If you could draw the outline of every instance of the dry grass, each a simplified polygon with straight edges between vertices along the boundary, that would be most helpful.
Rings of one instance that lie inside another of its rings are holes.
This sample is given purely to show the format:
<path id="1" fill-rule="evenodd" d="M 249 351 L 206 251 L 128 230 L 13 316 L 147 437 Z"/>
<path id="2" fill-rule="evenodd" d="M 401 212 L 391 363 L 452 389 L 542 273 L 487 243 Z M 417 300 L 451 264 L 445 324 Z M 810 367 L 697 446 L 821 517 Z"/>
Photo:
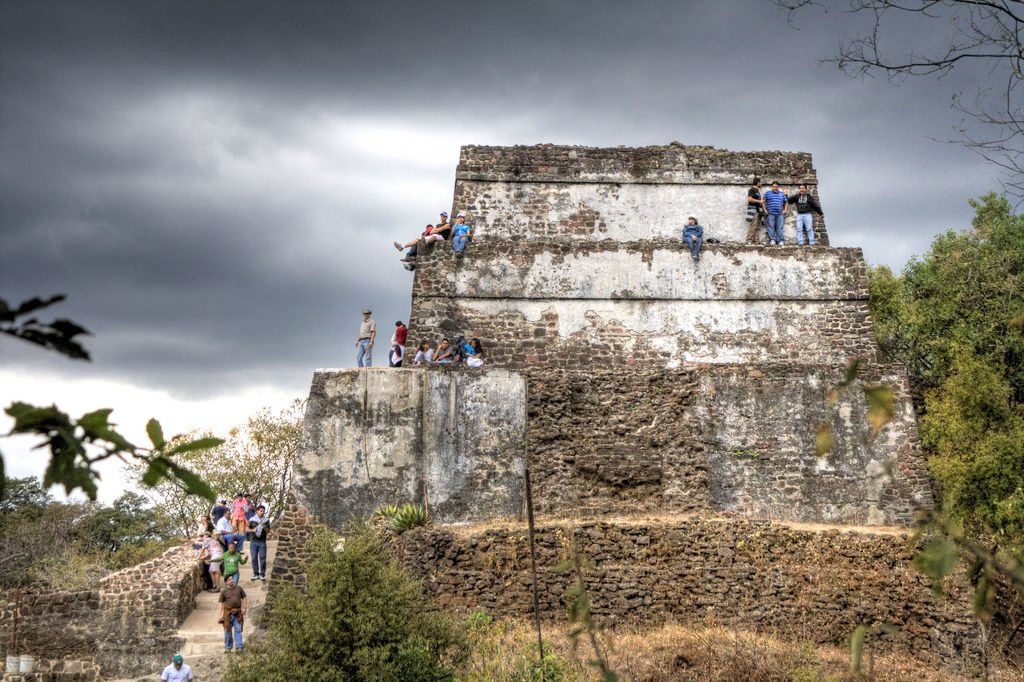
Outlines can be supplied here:
<path id="1" fill-rule="evenodd" d="M 874 654 L 868 649 L 863 662 L 865 675 L 851 674 L 849 651 L 844 648 L 780 639 L 770 635 L 731 630 L 720 626 L 690 627 L 671 624 L 648 630 L 618 629 L 610 639 L 610 663 L 622 680 L 645 682 L 677 681 L 828 682 L 878 681 L 951 682 L 975 678 L 944 672 L 907 654 Z M 460 679 L 497 681 L 516 680 L 540 680 L 539 675 L 532 678 L 524 673 L 536 656 L 536 634 L 527 621 L 496 621 L 476 627 L 472 659 L 461 672 Z M 574 657 L 567 627 L 546 625 L 545 642 L 562 661 L 562 676 L 547 681 L 599 679 L 585 661 L 593 656 L 588 644 L 581 641 L 579 650 Z M 1019 673 L 1004 667 L 996 670 L 990 680 L 1021 680 Z"/>
<path id="2" fill-rule="evenodd" d="M 595 522 L 608 523 L 621 526 L 672 525 L 688 518 L 698 518 L 705 521 L 727 522 L 737 520 L 748 520 L 747 517 L 730 516 L 707 513 L 675 513 L 671 514 L 635 514 L 621 515 L 609 514 L 598 517 L 585 517 L 571 518 L 538 516 L 535 523 L 539 526 L 548 527 L 572 527 L 582 523 Z M 834 531 L 870 535 L 884 535 L 908 537 L 913 534 L 911 529 L 893 526 L 870 526 L 846 524 L 832 524 L 749 518 L 749 520 L 761 520 L 798 530 L 820 532 Z M 525 522 L 518 522 L 502 519 L 473 523 L 451 524 L 443 527 L 462 537 L 472 536 L 489 530 L 517 530 L 525 532 L 527 527 Z"/>

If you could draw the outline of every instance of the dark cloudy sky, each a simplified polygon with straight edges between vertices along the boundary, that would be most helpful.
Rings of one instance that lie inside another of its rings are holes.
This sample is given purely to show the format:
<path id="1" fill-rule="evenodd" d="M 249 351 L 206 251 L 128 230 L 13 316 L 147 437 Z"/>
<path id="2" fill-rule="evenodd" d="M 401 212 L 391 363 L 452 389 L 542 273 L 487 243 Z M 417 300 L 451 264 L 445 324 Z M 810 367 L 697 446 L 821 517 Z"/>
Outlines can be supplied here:
<path id="1" fill-rule="evenodd" d="M 737 150 L 787 149 L 813 153 L 834 244 L 863 246 L 869 261 L 897 266 L 926 250 L 935 233 L 969 224 L 968 199 L 998 188 L 997 173 L 961 147 L 942 143 L 958 119 L 950 109 L 951 94 L 972 84 L 977 74 L 956 73 L 942 81 L 853 81 L 818 60 L 831 55 L 856 20 L 840 12 L 808 11 L 790 24 L 768 0 L 688 2 L 185 2 L 25 2 L 0 2 L 0 295 L 9 301 L 58 291 L 71 295 L 60 311 L 92 329 L 93 364 L 73 363 L 0 338 L 0 398 L 5 403 L 41 386 L 96 404 L 138 403 L 157 393 L 186 411 L 188 406 L 304 394 L 313 367 L 351 366 L 358 310 L 370 305 L 383 332 L 409 313 L 411 274 L 400 268 L 390 241 L 409 238 L 450 204 L 459 145 L 554 142 L 591 145 L 706 144 Z M 908 46 L 924 46 L 935 34 L 906 28 L 900 34 Z"/>

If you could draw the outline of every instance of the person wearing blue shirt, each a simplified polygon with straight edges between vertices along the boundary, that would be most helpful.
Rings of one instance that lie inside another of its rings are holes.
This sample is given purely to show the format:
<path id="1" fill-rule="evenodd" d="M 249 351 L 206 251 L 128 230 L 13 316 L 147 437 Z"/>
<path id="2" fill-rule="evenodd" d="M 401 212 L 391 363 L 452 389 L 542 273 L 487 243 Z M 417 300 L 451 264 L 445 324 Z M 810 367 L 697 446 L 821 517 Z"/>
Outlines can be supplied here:
<path id="1" fill-rule="evenodd" d="M 457 220 L 453 232 L 453 249 L 457 257 L 463 256 L 466 247 L 472 238 L 473 234 L 473 227 L 465 222 L 465 214 L 461 212 L 457 216 Z"/>
<path id="2" fill-rule="evenodd" d="M 694 260 L 699 260 L 703 241 L 703 228 L 698 223 L 697 219 L 692 216 L 688 218 L 688 223 L 684 228 L 682 234 L 682 238 L 684 242 L 690 249 L 691 255 Z"/>
<path id="3" fill-rule="evenodd" d="M 783 232 L 785 213 L 789 199 L 786 194 L 780 191 L 778 182 L 773 182 L 769 191 L 765 193 L 763 197 L 765 209 L 767 214 L 767 225 L 769 245 L 783 245 Z"/>

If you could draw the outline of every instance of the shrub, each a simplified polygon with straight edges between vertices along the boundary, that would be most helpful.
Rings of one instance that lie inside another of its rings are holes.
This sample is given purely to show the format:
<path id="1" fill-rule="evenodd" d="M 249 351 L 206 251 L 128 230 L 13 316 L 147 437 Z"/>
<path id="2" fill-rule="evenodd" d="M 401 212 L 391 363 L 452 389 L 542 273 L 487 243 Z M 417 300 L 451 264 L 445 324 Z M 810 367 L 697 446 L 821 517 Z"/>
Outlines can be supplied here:
<path id="1" fill-rule="evenodd" d="M 382 504 L 377 508 L 372 517 L 374 521 L 383 521 L 387 523 L 388 527 L 395 535 L 399 535 L 413 528 L 427 525 L 429 521 L 429 515 L 423 506 L 414 504 L 405 504 L 400 506 L 395 504 Z"/>
<path id="2" fill-rule="evenodd" d="M 306 680 L 408 680 L 425 681 L 454 679 L 454 667 L 464 659 L 464 642 L 449 617 L 434 606 L 423 593 L 420 583 L 388 555 L 380 538 L 367 525 L 353 530 L 340 549 L 335 549 L 336 540 L 327 530 L 318 531 L 309 541 L 310 558 L 304 565 L 306 580 L 304 587 L 284 586 L 276 596 L 267 616 L 268 632 L 265 640 L 252 646 L 240 657 L 231 661 L 223 679 L 227 682 Z"/>

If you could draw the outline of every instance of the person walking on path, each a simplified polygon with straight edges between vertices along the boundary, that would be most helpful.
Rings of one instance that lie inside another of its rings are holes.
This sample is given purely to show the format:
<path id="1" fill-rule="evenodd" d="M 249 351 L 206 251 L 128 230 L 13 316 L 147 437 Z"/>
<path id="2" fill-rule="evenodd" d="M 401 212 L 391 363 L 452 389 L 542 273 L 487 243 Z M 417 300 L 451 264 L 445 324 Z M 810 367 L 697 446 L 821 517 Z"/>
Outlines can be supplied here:
<path id="1" fill-rule="evenodd" d="M 358 367 L 372 367 L 372 350 L 374 345 L 376 334 L 376 326 L 371 317 L 372 312 L 369 308 L 362 311 L 363 319 L 360 324 L 359 335 L 356 342 L 357 352 L 356 359 Z"/>
<path id="2" fill-rule="evenodd" d="M 206 552 L 209 563 L 209 572 L 211 577 L 212 585 L 211 591 L 219 591 L 220 587 L 221 564 L 224 550 L 220 540 L 221 534 L 218 532 L 216 537 L 213 537 L 204 539 L 204 551 Z"/>
<path id="3" fill-rule="evenodd" d="M 228 546 L 228 551 L 224 553 L 222 559 L 223 571 L 225 582 L 229 578 L 234 577 L 237 581 L 240 571 L 240 566 L 247 563 L 247 557 L 237 551 L 235 542 L 230 542 Z"/>
<path id="4" fill-rule="evenodd" d="M 760 178 L 756 177 L 752 179 L 752 186 L 748 189 L 747 202 L 747 226 L 746 243 L 756 244 L 759 240 L 759 234 L 765 212 L 764 205 L 764 201 L 761 196 L 760 189 Z"/>
<path id="5" fill-rule="evenodd" d="M 266 567 L 267 545 L 271 524 L 271 520 L 265 516 L 266 512 L 265 506 L 259 505 L 254 516 L 249 521 L 249 528 L 250 551 L 253 559 L 253 573 L 252 580 L 266 580 Z"/>
<path id="6" fill-rule="evenodd" d="M 165 667 L 160 677 L 161 682 L 189 682 L 193 680 L 193 674 L 191 668 L 185 662 L 181 654 L 175 654 L 172 659 L 172 663 Z"/>
<path id="7" fill-rule="evenodd" d="M 780 245 L 784 244 L 783 231 L 785 214 L 787 207 L 788 198 L 786 194 L 780 191 L 778 182 L 773 182 L 771 188 L 764 196 L 764 204 L 767 215 L 769 245 Z"/>
<path id="8" fill-rule="evenodd" d="M 215 525 L 221 517 L 229 513 L 230 509 L 228 506 L 226 499 L 221 499 L 211 508 L 211 520 Z"/>
<path id="9" fill-rule="evenodd" d="M 684 242 L 690 249 L 691 257 L 695 260 L 699 260 L 703 241 L 703 228 L 698 223 L 697 219 L 692 216 L 687 219 L 687 224 L 684 228 L 682 234 L 682 238 Z"/>
<path id="10" fill-rule="evenodd" d="M 803 245 L 805 233 L 808 246 L 816 244 L 813 226 L 813 212 L 824 218 L 819 202 L 808 192 L 806 183 L 798 186 L 798 194 L 790 199 L 790 204 L 796 207 L 796 240 L 798 245 Z"/>
<path id="11" fill-rule="evenodd" d="M 218 622 L 224 626 L 224 652 L 229 653 L 233 649 L 239 652 L 243 651 L 243 627 L 247 606 L 247 598 L 244 590 L 233 576 L 226 580 L 226 587 L 221 593 L 219 599 L 219 617 Z"/>
<path id="12" fill-rule="evenodd" d="M 465 222 L 465 214 L 460 212 L 457 216 L 453 234 L 453 249 L 457 257 L 462 257 L 468 244 L 472 239 L 474 232 L 473 227 Z"/>

